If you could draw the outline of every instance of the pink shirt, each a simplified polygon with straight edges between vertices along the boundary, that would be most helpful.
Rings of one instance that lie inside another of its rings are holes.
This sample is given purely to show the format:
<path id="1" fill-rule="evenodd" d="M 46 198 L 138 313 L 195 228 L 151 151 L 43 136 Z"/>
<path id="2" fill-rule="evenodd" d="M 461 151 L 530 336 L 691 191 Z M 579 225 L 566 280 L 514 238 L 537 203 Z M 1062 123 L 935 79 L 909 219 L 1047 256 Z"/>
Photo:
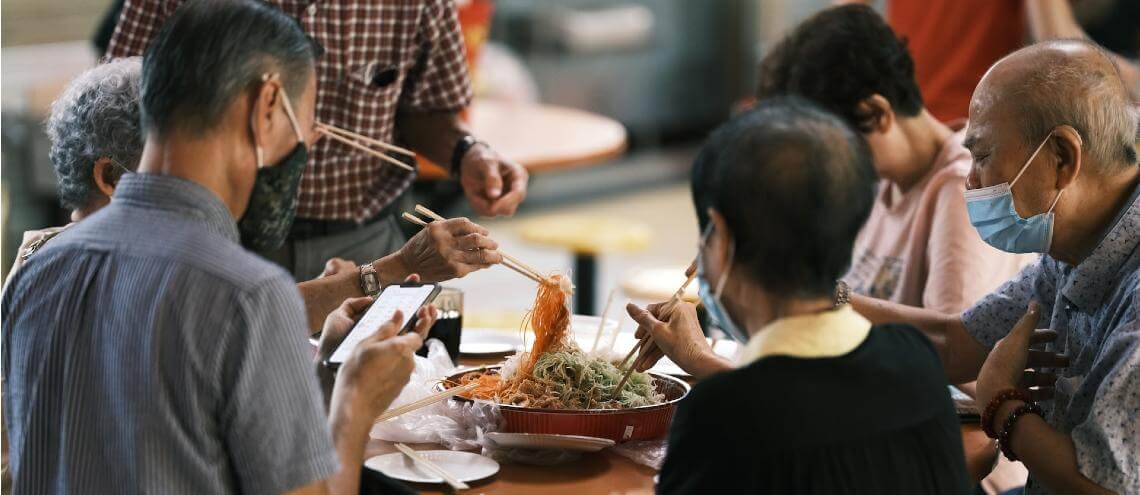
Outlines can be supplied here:
<path id="1" fill-rule="evenodd" d="M 907 305 L 928 308 L 947 313 L 961 312 L 1016 274 L 1024 266 L 1035 260 L 1038 255 L 1015 255 L 1002 252 L 984 243 L 970 223 L 963 196 L 965 181 L 971 167 L 971 155 L 962 145 L 963 132 L 952 135 L 944 144 L 927 176 L 904 194 L 892 183 L 883 180 L 869 219 L 856 239 L 852 268 L 843 279 L 858 293 Z"/>

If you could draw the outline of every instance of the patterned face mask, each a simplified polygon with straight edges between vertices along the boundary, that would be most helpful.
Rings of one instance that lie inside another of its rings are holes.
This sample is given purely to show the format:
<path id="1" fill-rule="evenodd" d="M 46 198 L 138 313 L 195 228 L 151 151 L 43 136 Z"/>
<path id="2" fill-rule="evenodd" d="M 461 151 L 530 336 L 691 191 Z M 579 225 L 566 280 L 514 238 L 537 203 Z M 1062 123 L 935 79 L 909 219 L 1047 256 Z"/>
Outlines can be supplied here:
<path id="1" fill-rule="evenodd" d="M 284 243 L 289 233 L 296 214 L 297 198 L 300 180 L 308 159 L 308 150 L 302 133 L 284 88 L 281 88 L 282 105 L 291 124 L 297 135 L 298 142 L 294 149 L 279 163 L 273 166 L 267 166 L 263 161 L 263 151 L 259 146 L 255 150 L 258 162 L 258 170 L 248 207 L 238 224 L 242 243 L 246 248 L 259 251 L 271 251 L 280 248 Z M 269 80 L 268 75 L 262 80 Z"/>

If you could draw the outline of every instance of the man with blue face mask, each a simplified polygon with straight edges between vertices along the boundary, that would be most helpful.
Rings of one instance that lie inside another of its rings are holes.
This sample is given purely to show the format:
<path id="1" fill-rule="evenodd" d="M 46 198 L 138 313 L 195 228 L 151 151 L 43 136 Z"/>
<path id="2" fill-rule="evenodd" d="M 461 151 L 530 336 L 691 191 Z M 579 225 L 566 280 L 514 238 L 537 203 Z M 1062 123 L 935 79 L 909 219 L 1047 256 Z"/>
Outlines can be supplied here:
<path id="1" fill-rule="evenodd" d="M 1023 461 L 1031 474 L 1025 493 L 1136 493 L 1140 488 L 1140 327 L 1136 320 L 1140 290 L 1140 178 L 1135 147 L 1137 121 L 1126 91 L 1110 59 L 1092 44 L 1080 40 L 1038 44 L 1013 53 L 991 68 L 974 93 L 965 145 L 975 157 L 966 198 L 971 221 L 985 241 L 999 249 L 1013 253 L 1040 252 L 1043 258 L 961 315 L 943 315 L 853 296 L 854 307 L 874 322 L 903 321 L 920 326 L 936 344 L 952 383 L 977 378 L 977 398 L 987 432 L 998 439 L 1005 456 Z"/>

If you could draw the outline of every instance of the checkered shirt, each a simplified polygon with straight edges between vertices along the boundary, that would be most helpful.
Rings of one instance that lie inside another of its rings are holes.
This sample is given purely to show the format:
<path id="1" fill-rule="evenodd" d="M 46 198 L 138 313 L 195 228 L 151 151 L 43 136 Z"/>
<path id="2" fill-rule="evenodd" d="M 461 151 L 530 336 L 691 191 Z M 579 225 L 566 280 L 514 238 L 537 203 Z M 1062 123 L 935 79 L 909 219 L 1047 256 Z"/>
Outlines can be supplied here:
<path id="1" fill-rule="evenodd" d="M 456 112 L 467 106 L 471 98 L 471 87 L 466 67 L 464 47 L 454 0 L 316 1 L 271 0 L 273 4 L 299 21 L 304 31 L 323 47 L 324 53 L 317 63 L 318 85 L 316 112 L 317 120 L 389 142 L 396 138 L 395 123 L 396 112 Z M 323 139 L 311 150 L 309 163 L 303 175 L 299 193 L 298 218 L 362 222 L 376 215 L 410 186 L 415 175 L 330 139 Z M 109 47 L 107 58 L 143 55 L 150 40 L 183 0 L 127 0 Z"/>

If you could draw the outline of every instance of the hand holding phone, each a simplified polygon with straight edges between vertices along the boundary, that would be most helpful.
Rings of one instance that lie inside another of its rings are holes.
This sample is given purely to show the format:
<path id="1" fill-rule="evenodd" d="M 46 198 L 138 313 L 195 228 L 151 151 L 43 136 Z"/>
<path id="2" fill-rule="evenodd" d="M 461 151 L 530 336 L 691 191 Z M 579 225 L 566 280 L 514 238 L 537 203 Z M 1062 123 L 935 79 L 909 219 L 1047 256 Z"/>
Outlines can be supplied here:
<path id="1" fill-rule="evenodd" d="M 377 296 L 372 304 L 328 359 L 328 364 L 338 366 L 345 361 L 358 344 L 373 334 L 385 323 L 390 320 L 398 309 L 405 315 L 404 325 L 396 332 L 398 336 L 414 326 L 418 310 L 423 306 L 432 302 L 441 289 L 437 284 L 423 284 L 414 283 L 388 286 Z"/>

